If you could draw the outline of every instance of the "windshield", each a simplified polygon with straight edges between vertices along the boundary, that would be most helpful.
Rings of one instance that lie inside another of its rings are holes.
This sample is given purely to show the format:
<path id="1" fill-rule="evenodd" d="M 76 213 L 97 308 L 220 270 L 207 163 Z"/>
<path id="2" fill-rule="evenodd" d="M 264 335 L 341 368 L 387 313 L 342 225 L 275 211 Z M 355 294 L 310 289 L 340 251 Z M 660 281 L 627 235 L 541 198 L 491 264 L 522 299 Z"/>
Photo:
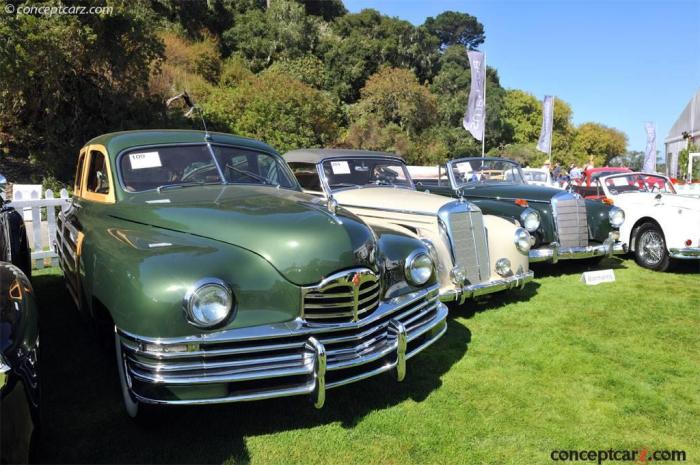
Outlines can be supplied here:
<path id="1" fill-rule="evenodd" d="M 666 193 L 676 194 L 676 192 L 670 182 L 664 176 L 659 176 L 640 174 L 626 174 L 624 175 L 612 176 L 604 180 L 608 191 L 613 195 L 617 195 L 632 192 L 643 192 Z"/>
<path id="2" fill-rule="evenodd" d="M 541 182 L 545 182 L 547 181 L 547 177 L 546 173 L 539 171 L 523 171 L 523 178 L 527 181 Z"/>
<path id="3" fill-rule="evenodd" d="M 503 159 L 493 159 L 471 158 L 453 162 L 451 165 L 453 177 L 457 187 L 475 185 L 481 183 L 504 183 L 525 184 L 520 167 L 517 163 Z"/>
<path id="4" fill-rule="evenodd" d="M 289 188 L 297 187 L 292 175 L 280 159 L 270 154 L 225 146 L 211 146 L 216 156 L 216 163 L 205 143 L 195 145 L 166 146 L 128 151 L 120 157 L 120 172 L 124 189 L 128 192 L 138 192 L 159 188 L 203 184 L 266 184 Z M 219 166 L 224 175 L 225 181 L 221 178 Z"/>
<path id="5" fill-rule="evenodd" d="M 356 187 L 371 186 L 391 186 L 413 188 L 413 184 L 404 164 L 394 160 L 379 158 L 365 158 L 361 159 L 335 159 L 323 161 L 323 168 L 326 180 L 331 190 Z"/>

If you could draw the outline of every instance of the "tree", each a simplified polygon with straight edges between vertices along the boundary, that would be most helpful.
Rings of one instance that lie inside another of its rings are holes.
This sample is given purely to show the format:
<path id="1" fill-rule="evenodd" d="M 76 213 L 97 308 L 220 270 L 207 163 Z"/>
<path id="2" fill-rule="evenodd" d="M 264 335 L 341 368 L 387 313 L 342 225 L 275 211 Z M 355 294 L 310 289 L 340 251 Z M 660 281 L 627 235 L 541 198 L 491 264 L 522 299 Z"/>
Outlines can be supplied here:
<path id="1" fill-rule="evenodd" d="M 437 112 L 436 99 L 425 86 L 420 85 L 415 75 L 409 70 L 397 68 L 386 68 L 370 77 L 361 92 L 362 97 L 352 109 L 351 112 L 357 120 L 364 116 L 373 115 L 377 117 L 381 125 L 395 124 L 411 138 L 436 122 Z"/>
<path id="2" fill-rule="evenodd" d="M 446 11 L 434 18 L 432 17 L 427 18 L 424 25 L 429 32 L 439 38 L 442 49 L 453 45 L 458 45 L 474 50 L 485 41 L 484 27 L 475 17 L 468 14 L 452 11 Z"/>
<path id="3" fill-rule="evenodd" d="M 503 104 L 500 116 L 504 125 L 508 127 L 512 135 L 512 142 L 517 145 L 530 145 L 535 146 L 539 138 L 542 124 L 542 102 L 533 95 L 519 89 L 505 90 Z M 574 137 L 575 129 L 572 123 L 572 111 L 570 105 L 557 97 L 554 104 L 553 120 L 552 153 L 553 162 L 569 163 L 571 144 Z"/>
<path id="4" fill-rule="evenodd" d="M 352 103 L 359 98 L 359 92 L 368 77 L 384 66 L 404 68 L 410 69 L 423 81 L 431 78 L 436 69 L 438 58 L 438 40 L 422 28 L 417 28 L 406 21 L 387 17 L 372 9 L 367 9 L 355 14 L 348 14 L 338 18 L 332 23 L 330 29 L 322 37 L 319 47 L 319 54 L 326 66 L 328 75 L 327 89 L 333 90 L 342 100 Z"/>
<path id="5" fill-rule="evenodd" d="M 164 115 L 164 106 L 150 97 L 148 89 L 150 71 L 159 69 L 163 47 L 147 14 L 136 7 L 115 4 L 111 15 L 56 15 L 49 17 L 25 15 L 4 15 L 0 23 L 0 141 L 5 149 L 31 161 L 36 171 L 66 181 L 72 177 L 78 150 L 89 139 L 101 133 L 149 126 Z"/>
<path id="6" fill-rule="evenodd" d="M 583 124 L 578 127 L 571 148 L 575 161 L 582 164 L 592 160 L 596 166 L 604 166 L 608 164 L 611 159 L 625 153 L 627 145 L 627 136 L 620 131 L 603 125 L 598 123 L 589 122 Z"/>
<path id="7" fill-rule="evenodd" d="M 348 13 L 348 11 L 343 4 L 341 0 L 298 0 L 305 8 L 307 14 L 322 17 L 324 21 L 328 21 L 329 22 L 340 16 L 342 16 Z"/>
<path id="8" fill-rule="evenodd" d="M 532 144 L 526 144 L 517 143 L 513 144 L 509 144 L 503 147 L 491 149 L 487 155 L 494 156 L 498 156 L 515 160 L 524 166 L 539 167 L 543 165 L 546 160 L 547 162 L 548 155 L 536 149 L 536 147 Z"/>
<path id="9" fill-rule="evenodd" d="M 233 27 L 223 33 L 222 38 L 223 48 L 227 53 L 238 52 L 249 61 L 252 71 L 259 71 L 269 66 L 275 61 L 281 59 L 292 59 L 301 57 L 313 51 L 318 44 L 319 36 L 319 19 L 306 14 L 304 6 L 289 0 L 276 0 L 264 11 L 257 9 L 250 9 L 237 18 Z"/>
<path id="10" fill-rule="evenodd" d="M 281 152 L 302 147 L 315 147 L 329 145 L 337 136 L 338 130 L 339 110 L 335 101 L 325 94 L 283 73 L 268 71 L 259 75 L 253 75 L 241 81 L 234 88 L 220 87 L 214 90 L 202 104 L 204 111 L 214 128 L 228 132 L 258 139 L 266 142 Z"/>
<path id="11" fill-rule="evenodd" d="M 641 171 L 643 166 L 645 155 L 644 151 L 627 151 L 627 152 L 619 156 L 612 158 L 607 165 L 612 166 L 616 166 L 627 167 L 635 171 Z"/>
<path id="12" fill-rule="evenodd" d="M 438 111 L 442 125 L 454 128 L 461 128 L 471 86 L 471 74 L 466 49 L 459 45 L 453 45 L 445 49 L 440 59 L 440 71 L 434 79 L 430 87 L 438 100 Z M 504 93 L 496 70 L 492 68 L 487 68 L 486 79 L 486 147 L 497 147 L 511 142 L 511 127 L 506 124 L 501 117 L 501 108 L 503 104 Z"/>

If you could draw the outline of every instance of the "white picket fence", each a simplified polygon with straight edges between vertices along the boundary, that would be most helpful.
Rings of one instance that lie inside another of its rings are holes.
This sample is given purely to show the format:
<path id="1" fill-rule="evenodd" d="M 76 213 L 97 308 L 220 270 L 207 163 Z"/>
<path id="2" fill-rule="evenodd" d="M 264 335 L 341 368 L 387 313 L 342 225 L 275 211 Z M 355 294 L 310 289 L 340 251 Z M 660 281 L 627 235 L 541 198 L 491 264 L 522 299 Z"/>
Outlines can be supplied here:
<path id="1" fill-rule="evenodd" d="M 51 259 L 51 266 L 58 266 L 58 256 L 54 244 L 56 233 L 56 212 L 58 208 L 65 211 L 70 203 L 70 198 L 66 189 L 61 189 L 57 199 L 51 189 L 47 189 L 44 194 L 44 198 L 33 198 L 23 199 L 21 193 L 17 192 L 9 204 L 21 213 L 25 210 L 31 210 L 31 221 L 25 222 L 27 233 L 33 240 L 31 258 L 33 268 L 43 268 L 45 259 Z M 42 209 L 46 209 L 45 231 L 42 231 Z"/>

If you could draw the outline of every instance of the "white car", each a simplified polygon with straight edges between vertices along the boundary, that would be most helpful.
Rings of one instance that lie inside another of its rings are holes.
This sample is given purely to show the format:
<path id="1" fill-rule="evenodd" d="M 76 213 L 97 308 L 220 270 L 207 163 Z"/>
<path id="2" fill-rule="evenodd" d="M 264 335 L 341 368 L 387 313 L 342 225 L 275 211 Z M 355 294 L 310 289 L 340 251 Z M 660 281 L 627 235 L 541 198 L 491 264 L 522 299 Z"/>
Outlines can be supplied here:
<path id="1" fill-rule="evenodd" d="M 478 206 L 464 200 L 456 200 L 416 190 L 403 159 L 394 154 L 364 151 L 323 149 L 302 149 L 289 152 L 284 156 L 305 191 L 350 210 L 375 229 L 398 231 L 423 240 L 436 256 L 441 301 L 463 304 L 465 300 L 522 286 L 533 278 L 528 256 L 532 240 L 530 234 L 514 221 L 491 215 L 483 215 Z M 529 220 L 539 224 L 539 218 L 534 213 Z"/>
<path id="2" fill-rule="evenodd" d="M 670 180 L 663 175 L 635 172 L 609 175 L 599 178 L 593 186 L 588 187 L 588 191 L 580 193 L 589 197 L 597 197 L 608 203 L 624 208 L 626 219 L 620 230 L 621 240 L 627 242 L 639 265 L 653 270 L 664 271 L 668 269 L 673 259 L 700 260 L 700 198 L 678 195 Z"/>
<path id="3" fill-rule="evenodd" d="M 532 168 L 522 168 L 521 170 L 524 178 L 527 184 L 545 186 L 545 187 L 562 188 L 559 184 L 554 182 L 548 169 L 544 169 Z"/>

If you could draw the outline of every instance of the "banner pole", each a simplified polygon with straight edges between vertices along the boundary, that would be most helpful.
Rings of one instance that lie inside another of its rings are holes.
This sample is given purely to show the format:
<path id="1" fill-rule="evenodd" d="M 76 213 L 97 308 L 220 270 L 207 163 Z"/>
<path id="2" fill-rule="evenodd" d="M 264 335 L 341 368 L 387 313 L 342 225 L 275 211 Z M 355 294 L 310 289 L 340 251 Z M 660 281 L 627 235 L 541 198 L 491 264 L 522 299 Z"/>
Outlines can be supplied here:
<path id="1" fill-rule="evenodd" d="M 552 152 L 553 130 L 553 119 L 554 113 L 556 96 L 552 96 L 552 127 L 550 132 L 549 151 L 548 161 L 550 166 L 550 171 L 552 168 L 552 158 L 551 154 Z"/>
<path id="2" fill-rule="evenodd" d="M 486 117 L 486 91 L 487 71 L 485 63 L 485 58 L 484 61 L 484 75 L 483 92 L 484 106 L 483 119 L 484 117 L 482 128 L 482 158 L 486 157 L 485 156 L 485 139 Z"/>

